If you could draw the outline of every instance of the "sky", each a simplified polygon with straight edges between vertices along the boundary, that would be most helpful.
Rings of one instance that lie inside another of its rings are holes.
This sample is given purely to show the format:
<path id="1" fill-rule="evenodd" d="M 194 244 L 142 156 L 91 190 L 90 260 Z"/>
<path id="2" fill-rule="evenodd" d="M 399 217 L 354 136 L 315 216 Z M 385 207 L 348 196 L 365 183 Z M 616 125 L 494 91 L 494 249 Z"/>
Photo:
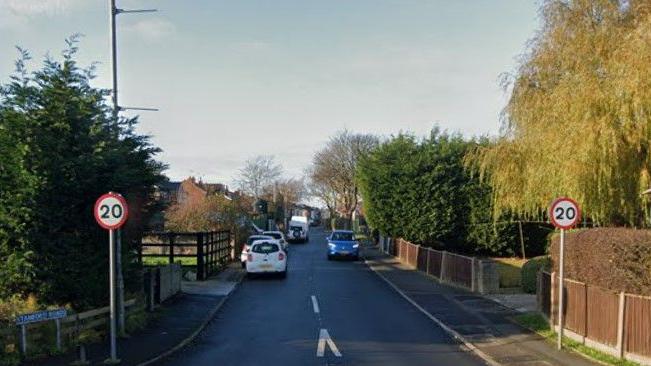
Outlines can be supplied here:
<path id="1" fill-rule="evenodd" d="M 539 25 L 537 0 L 117 0 L 118 7 L 125 9 L 157 8 L 158 13 L 118 15 L 118 86 L 121 105 L 159 108 L 159 112 L 140 112 L 138 132 L 152 136 L 152 142 L 163 149 L 158 158 L 169 165 L 168 176 L 175 181 L 191 175 L 207 181 L 231 184 L 246 159 L 259 154 L 272 155 L 282 164 L 288 177 L 300 177 L 314 154 L 335 133 L 344 129 L 387 137 L 403 130 L 424 136 L 435 126 L 469 136 L 498 134 L 501 113 L 508 96 L 500 84 L 501 74 L 516 72 L 517 61 Z M 95 87 L 110 87 L 109 0 L 0 0 L 0 83 L 8 82 L 17 55 L 15 45 L 28 49 L 34 58 L 30 66 L 37 69 L 45 55 L 59 56 L 67 36 L 83 33 L 78 59 L 83 66 L 98 62 Z"/>

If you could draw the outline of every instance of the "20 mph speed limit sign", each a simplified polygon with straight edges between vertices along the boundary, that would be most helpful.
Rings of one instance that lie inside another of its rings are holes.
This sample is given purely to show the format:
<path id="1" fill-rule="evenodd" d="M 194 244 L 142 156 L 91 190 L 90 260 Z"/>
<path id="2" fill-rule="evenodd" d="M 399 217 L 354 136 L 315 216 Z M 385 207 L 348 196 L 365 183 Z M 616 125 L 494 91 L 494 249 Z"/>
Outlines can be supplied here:
<path id="1" fill-rule="evenodd" d="M 109 230 L 114 230 L 123 226 L 127 219 L 128 215 L 128 207 L 125 199 L 119 194 L 110 192 L 101 196 L 96 202 L 94 208 L 94 215 L 98 224 L 103 228 Z"/>
<path id="2" fill-rule="evenodd" d="M 555 200 L 550 207 L 550 215 L 551 223 L 556 227 L 560 229 L 568 229 L 574 227 L 580 221 L 581 213 L 577 202 L 567 197 L 563 197 Z"/>

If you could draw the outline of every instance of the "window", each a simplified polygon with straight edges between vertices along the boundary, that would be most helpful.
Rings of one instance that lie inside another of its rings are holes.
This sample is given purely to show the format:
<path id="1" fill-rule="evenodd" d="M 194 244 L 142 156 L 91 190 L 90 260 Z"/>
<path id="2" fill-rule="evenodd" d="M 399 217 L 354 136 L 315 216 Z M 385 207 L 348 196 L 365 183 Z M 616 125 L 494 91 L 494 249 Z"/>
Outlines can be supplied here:
<path id="1" fill-rule="evenodd" d="M 247 244 L 250 245 L 255 241 L 258 240 L 274 239 L 272 237 L 268 236 L 252 236 L 247 239 Z"/>
<path id="2" fill-rule="evenodd" d="M 276 239 L 282 239 L 282 235 L 279 233 L 275 233 L 271 232 L 273 233 L 266 233 L 264 234 L 272 237 Z"/>
<path id="3" fill-rule="evenodd" d="M 273 243 L 262 243 L 254 245 L 251 251 L 255 253 L 263 254 L 267 254 L 274 253 L 279 251 L 278 245 L 277 245 Z"/>
<path id="4" fill-rule="evenodd" d="M 332 235 L 332 240 L 335 241 L 354 241 L 353 235 L 352 233 L 338 232 L 334 232 Z"/>

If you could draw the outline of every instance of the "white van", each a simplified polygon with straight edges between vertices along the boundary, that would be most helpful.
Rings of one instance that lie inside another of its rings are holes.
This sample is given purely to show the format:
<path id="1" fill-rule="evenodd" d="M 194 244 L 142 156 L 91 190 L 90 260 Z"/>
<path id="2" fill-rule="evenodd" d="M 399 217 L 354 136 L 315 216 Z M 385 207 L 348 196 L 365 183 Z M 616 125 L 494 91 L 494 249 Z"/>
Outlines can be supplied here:
<path id="1" fill-rule="evenodd" d="M 303 216 L 293 216 L 289 222 L 287 236 L 287 240 L 291 241 L 295 241 L 306 242 L 309 240 L 309 223 L 307 218 Z"/>

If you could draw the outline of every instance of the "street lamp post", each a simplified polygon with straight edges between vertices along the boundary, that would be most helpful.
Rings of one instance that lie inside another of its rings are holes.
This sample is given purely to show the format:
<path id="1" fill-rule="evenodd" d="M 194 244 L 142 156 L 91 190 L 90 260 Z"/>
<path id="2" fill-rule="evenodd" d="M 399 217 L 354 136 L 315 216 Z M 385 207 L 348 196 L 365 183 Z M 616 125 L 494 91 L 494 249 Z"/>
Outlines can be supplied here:
<path id="1" fill-rule="evenodd" d="M 117 39 L 116 18 L 118 14 L 125 13 L 146 13 L 158 11 L 155 9 L 131 10 L 120 9 L 116 7 L 116 0 L 109 0 L 110 14 L 111 52 L 112 90 L 112 100 L 113 108 L 112 112 L 113 118 L 113 122 L 117 124 L 119 111 L 128 109 L 150 111 L 157 111 L 157 109 L 151 108 L 125 107 L 120 107 L 118 100 L 117 57 Z M 117 271 L 117 307 L 118 311 L 117 328 L 120 335 L 125 335 L 125 319 L 124 296 L 124 282 L 122 270 L 121 229 L 118 229 L 116 234 L 116 247 L 115 264 Z M 115 353 L 116 343 L 115 335 L 116 333 L 115 329 L 116 325 L 113 319 L 110 324 L 111 328 L 111 357 L 110 361 L 117 362 Z"/>

